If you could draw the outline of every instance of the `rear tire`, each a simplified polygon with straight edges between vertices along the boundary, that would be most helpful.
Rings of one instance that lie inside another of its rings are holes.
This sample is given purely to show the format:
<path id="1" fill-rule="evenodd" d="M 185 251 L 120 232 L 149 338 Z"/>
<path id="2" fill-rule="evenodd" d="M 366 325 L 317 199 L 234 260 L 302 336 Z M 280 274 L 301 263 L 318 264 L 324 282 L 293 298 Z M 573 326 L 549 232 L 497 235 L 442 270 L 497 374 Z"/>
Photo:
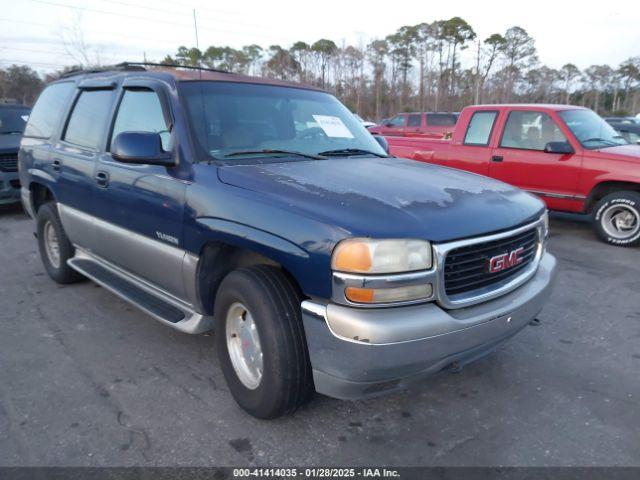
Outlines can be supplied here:
<path id="1" fill-rule="evenodd" d="M 599 201 L 594 209 L 593 218 L 593 228 L 598 237 L 607 243 L 618 246 L 631 247 L 640 245 L 640 193 L 632 191 L 621 191 L 612 193 L 606 196 Z"/>
<path id="2" fill-rule="evenodd" d="M 295 285 L 282 271 L 275 267 L 260 265 L 235 270 L 225 277 L 216 296 L 215 307 L 216 328 L 215 332 L 217 353 L 226 381 L 235 400 L 243 409 L 253 416 L 262 419 L 273 419 L 293 412 L 312 397 L 314 391 L 310 364 L 301 316 L 301 297 Z"/>
<path id="3" fill-rule="evenodd" d="M 74 270 L 67 264 L 67 260 L 73 257 L 75 253 L 75 249 L 69 240 L 65 232 L 59 217 L 56 206 L 54 202 L 48 202 L 39 208 L 36 216 L 37 222 L 37 235 L 40 255 L 45 268 L 49 276 L 56 282 L 60 284 L 69 284 L 81 281 L 84 277 Z"/>

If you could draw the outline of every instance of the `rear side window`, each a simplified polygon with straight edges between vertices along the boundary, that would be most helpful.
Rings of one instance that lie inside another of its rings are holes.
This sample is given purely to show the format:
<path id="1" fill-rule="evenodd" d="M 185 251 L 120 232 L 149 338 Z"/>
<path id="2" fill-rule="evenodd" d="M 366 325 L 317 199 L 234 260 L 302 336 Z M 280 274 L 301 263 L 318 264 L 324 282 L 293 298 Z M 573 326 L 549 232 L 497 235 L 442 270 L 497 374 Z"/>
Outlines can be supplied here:
<path id="1" fill-rule="evenodd" d="M 161 136 L 163 150 L 170 151 L 170 134 L 163 113 L 159 97 L 154 91 L 148 90 L 126 90 L 120 104 L 114 125 L 111 143 L 119 133 L 126 132 L 148 132 L 157 133 Z"/>
<path id="2" fill-rule="evenodd" d="M 484 146 L 488 145 L 495 120 L 497 116 L 497 112 L 493 111 L 477 111 L 472 116 L 467 129 L 464 140 L 464 145 L 475 145 Z"/>
<path id="3" fill-rule="evenodd" d="M 427 114 L 427 125 L 434 126 L 455 126 L 457 121 L 457 117 L 452 114 Z"/>
<path id="4" fill-rule="evenodd" d="M 113 95 L 113 90 L 88 90 L 81 93 L 75 105 L 70 117 L 64 136 L 64 140 L 72 144 L 88 148 L 97 149 L 100 145 L 101 141 L 104 136 L 112 103 Z"/>
<path id="5" fill-rule="evenodd" d="M 418 114 L 413 114 L 408 116 L 408 121 L 407 125 L 411 127 L 417 127 L 421 126 L 422 115 Z"/>
<path id="6" fill-rule="evenodd" d="M 50 138 L 62 115 L 75 87 L 72 82 L 65 82 L 51 85 L 45 88 L 39 97 L 30 115 L 24 134 L 27 137 Z"/>

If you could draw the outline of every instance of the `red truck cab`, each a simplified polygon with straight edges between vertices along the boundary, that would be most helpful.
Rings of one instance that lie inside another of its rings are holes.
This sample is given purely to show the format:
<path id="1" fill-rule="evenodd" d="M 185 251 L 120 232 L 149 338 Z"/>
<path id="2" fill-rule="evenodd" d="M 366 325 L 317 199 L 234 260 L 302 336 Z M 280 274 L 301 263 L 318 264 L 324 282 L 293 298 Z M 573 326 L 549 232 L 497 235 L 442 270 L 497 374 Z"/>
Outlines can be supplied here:
<path id="1" fill-rule="evenodd" d="M 551 210 L 592 214 L 595 231 L 602 239 L 611 244 L 627 246 L 640 244 L 640 146 L 628 144 L 616 131 L 594 112 L 586 108 L 564 105 L 488 105 L 467 107 L 462 112 L 451 140 L 436 140 L 391 136 L 386 139 L 393 155 L 470 171 L 504 181 L 540 196 Z"/>
<path id="2" fill-rule="evenodd" d="M 459 113 L 427 112 L 414 112 L 412 113 L 402 113 L 395 116 L 379 125 L 369 128 L 371 133 L 380 135 L 389 136 L 422 137 L 429 138 L 442 138 L 453 132 L 458 119 Z"/>

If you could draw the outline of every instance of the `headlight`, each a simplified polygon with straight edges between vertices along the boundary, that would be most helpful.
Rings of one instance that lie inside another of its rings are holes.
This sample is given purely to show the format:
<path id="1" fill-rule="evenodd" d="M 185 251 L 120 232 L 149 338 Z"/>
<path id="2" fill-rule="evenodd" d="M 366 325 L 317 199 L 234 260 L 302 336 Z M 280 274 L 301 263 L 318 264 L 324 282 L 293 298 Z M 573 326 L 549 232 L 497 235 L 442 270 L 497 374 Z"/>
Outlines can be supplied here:
<path id="1" fill-rule="evenodd" d="M 421 240 L 396 240 L 348 239 L 339 243 L 334 250 L 332 260 L 332 268 L 336 271 L 351 273 L 381 274 L 390 273 L 398 273 L 429 269 L 432 265 L 432 250 L 429 242 Z"/>
<path id="2" fill-rule="evenodd" d="M 434 291 L 431 281 L 427 280 L 421 284 L 409 281 L 405 284 L 396 280 L 403 274 L 431 269 L 433 264 L 432 248 L 429 242 L 421 240 L 398 240 L 348 239 L 339 243 L 334 250 L 332 258 L 332 267 L 336 275 L 347 274 L 355 277 L 350 284 L 345 281 L 335 286 L 336 295 L 352 303 L 365 304 L 389 304 L 432 299 Z M 396 279 L 389 285 L 371 285 L 376 275 Z"/>

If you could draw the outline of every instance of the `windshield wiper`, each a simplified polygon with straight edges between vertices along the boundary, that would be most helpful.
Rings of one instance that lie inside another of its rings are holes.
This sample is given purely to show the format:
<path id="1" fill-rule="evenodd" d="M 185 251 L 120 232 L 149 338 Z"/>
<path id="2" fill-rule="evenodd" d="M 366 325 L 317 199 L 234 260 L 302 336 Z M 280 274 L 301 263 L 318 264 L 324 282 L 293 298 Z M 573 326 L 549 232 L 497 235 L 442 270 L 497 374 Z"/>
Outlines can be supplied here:
<path id="1" fill-rule="evenodd" d="M 590 138 L 582 141 L 585 142 L 602 142 L 610 146 L 616 146 L 621 144 L 614 142 L 610 140 L 604 139 L 605 138 L 593 137 L 595 138 Z"/>
<path id="2" fill-rule="evenodd" d="M 267 155 L 276 154 L 285 155 L 296 156 L 318 160 L 324 159 L 322 156 L 303 153 L 302 152 L 285 150 L 277 149 L 264 149 L 260 150 L 250 150 L 233 152 L 228 154 L 224 155 L 225 158 L 245 155 L 260 154 L 269 154 Z"/>
<path id="3" fill-rule="evenodd" d="M 10 131 L 0 131 L 0 134 L 8 134 L 6 135 L 13 134 L 21 134 L 24 132 L 16 130 L 12 130 Z"/>
<path id="4" fill-rule="evenodd" d="M 381 154 L 371 151 L 363 149 L 353 148 L 346 148 L 342 149 L 338 149 L 319 152 L 318 155 L 327 156 L 343 156 L 366 155 L 372 155 L 378 157 L 384 158 L 388 158 L 390 155 Z"/>

